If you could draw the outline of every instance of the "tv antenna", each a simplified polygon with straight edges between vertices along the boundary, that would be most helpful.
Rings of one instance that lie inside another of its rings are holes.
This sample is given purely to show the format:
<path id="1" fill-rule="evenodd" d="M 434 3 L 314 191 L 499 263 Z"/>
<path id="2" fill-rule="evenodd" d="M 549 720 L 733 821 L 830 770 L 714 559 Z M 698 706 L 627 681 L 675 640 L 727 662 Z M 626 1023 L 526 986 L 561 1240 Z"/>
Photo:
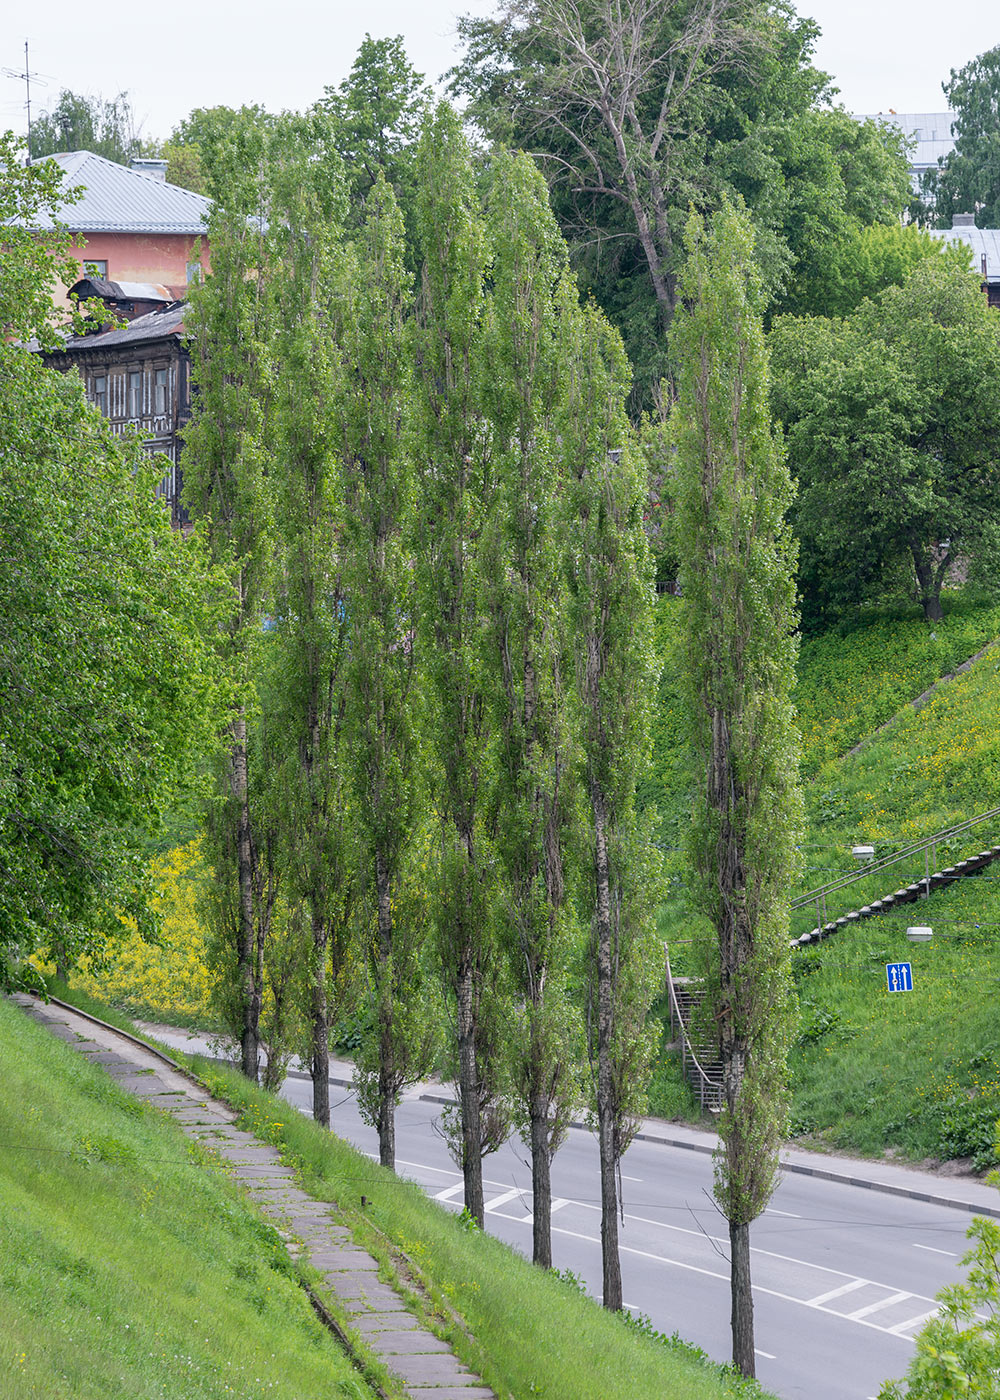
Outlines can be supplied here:
<path id="1" fill-rule="evenodd" d="M 25 55 L 24 64 L 24 72 L 19 72 L 8 67 L 2 70 L 5 75 L 25 83 L 26 91 L 27 133 L 28 163 L 31 161 L 31 80 L 35 80 L 37 85 L 45 86 L 45 84 L 37 73 L 31 73 L 29 62 L 29 42 L 25 39 L 24 50 Z"/>

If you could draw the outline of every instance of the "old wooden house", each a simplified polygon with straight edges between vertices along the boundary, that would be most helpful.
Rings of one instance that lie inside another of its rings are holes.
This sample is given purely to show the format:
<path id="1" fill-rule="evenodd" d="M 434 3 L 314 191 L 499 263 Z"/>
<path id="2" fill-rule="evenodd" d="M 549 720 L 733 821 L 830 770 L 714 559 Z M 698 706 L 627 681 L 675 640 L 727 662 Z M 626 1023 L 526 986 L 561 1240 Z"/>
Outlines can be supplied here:
<path id="1" fill-rule="evenodd" d="M 45 362 L 56 369 L 80 372 L 88 398 L 108 420 L 113 431 L 138 430 L 148 451 L 164 457 L 164 474 L 157 492 L 167 500 L 175 526 L 187 524 L 187 515 L 180 500 L 182 484 L 180 461 L 183 431 L 191 413 L 190 357 L 184 343 L 184 319 L 187 303 L 171 299 L 169 289 L 148 284 L 121 284 L 85 277 L 70 290 L 81 298 L 102 303 L 128 324 L 109 328 L 102 326 L 99 313 L 94 316 L 94 332 L 68 337 L 60 350 L 44 353 Z"/>

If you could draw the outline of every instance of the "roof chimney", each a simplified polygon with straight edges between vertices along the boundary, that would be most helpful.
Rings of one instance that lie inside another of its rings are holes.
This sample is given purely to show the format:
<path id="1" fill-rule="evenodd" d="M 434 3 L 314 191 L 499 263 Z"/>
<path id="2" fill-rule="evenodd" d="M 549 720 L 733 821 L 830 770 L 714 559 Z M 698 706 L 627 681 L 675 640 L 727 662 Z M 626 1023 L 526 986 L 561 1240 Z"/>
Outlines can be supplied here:
<path id="1" fill-rule="evenodd" d="M 975 213 L 957 213 L 953 215 L 953 229 L 964 228 L 971 228 L 975 227 Z"/>
<path id="2" fill-rule="evenodd" d="M 160 182 L 166 182 L 167 160 L 155 158 L 144 158 L 134 157 L 130 162 L 130 169 Z"/>

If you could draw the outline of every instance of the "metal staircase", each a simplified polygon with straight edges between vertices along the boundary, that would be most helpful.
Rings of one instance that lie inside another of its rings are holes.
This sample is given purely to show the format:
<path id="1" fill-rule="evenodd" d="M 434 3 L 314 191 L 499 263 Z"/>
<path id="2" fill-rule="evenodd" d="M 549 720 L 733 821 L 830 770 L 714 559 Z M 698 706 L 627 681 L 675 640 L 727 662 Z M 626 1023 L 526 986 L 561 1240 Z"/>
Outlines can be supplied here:
<path id="1" fill-rule="evenodd" d="M 941 870 L 935 870 L 938 846 L 959 840 L 968 832 L 984 823 L 1000 826 L 1000 807 L 982 813 L 954 826 L 946 828 L 852 872 L 847 872 L 795 899 L 790 906 L 791 912 L 812 906 L 816 909 L 817 923 L 811 930 L 792 940 L 792 948 L 817 943 L 845 927 L 929 895 L 931 891 L 949 884 L 963 877 L 976 874 L 1000 857 L 1000 845 L 991 846 Z M 923 855 L 925 875 L 917 880 L 839 917 L 830 919 L 827 912 L 827 899 L 831 895 L 903 862 L 913 861 Z"/>
<path id="2" fill-rule="evenodd" d="M 711 1044 L 703 1028 L 699 1026 L 695 1013 L 704 996 L 701 983 L 693 979 L 672 976 L 668 947 L 665 943 L 664 948 L 671 1028 L 680 1042 L 682 1069 L 692 1088 L 702 1110 L 715 1114 L 721 1112 L 724 1099 L 721 1063 L 718 1044 Z"/>

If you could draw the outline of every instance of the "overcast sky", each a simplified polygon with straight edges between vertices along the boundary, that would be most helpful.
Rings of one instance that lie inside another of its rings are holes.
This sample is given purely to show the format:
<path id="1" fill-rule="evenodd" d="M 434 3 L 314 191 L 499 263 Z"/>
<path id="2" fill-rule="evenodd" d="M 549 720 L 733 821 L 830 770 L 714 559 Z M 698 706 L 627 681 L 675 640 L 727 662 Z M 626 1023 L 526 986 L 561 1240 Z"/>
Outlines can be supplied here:
<path id="1" fill-rule="evenodd" d="M 131 0 L 106 0 L 97 8 L 68 0 L 49 0 L 20 8 L 23 32 L 6 22 L 0 42 L 0 69 L 24 72 L 24 40 L 29 40 L 30 69 L 40 76 L 32 88 L 33 111 L 42 110 L 63 87 L 108 98 L 126 89 L 145 137 L 163 136 L 194 107 L 257 102 L 272 110 L 302 108 L 345 77 L 366 31 L 374 37 L 403 34 L 412 64 L 434 81 L 456 60 L 456 14 L 491 12 L 494 0 L 424 0 L 418 5 L 399 0 L 282 0 L 243 0 L 242 5 L 211 0 L 166 11 Z M 822 30 L 815 61 L 832 75 L 849 110 L 919 112 L 944 110 L 941 82 L 956 68 L 1000 42 L 1000 11 L 995 0 L 954 0 L 943 6 L 930 0 L 799 0 L 800 10 L 816 19 Z M 0 76 L 0 124 L 24 133 L 24 83 Z"/>

